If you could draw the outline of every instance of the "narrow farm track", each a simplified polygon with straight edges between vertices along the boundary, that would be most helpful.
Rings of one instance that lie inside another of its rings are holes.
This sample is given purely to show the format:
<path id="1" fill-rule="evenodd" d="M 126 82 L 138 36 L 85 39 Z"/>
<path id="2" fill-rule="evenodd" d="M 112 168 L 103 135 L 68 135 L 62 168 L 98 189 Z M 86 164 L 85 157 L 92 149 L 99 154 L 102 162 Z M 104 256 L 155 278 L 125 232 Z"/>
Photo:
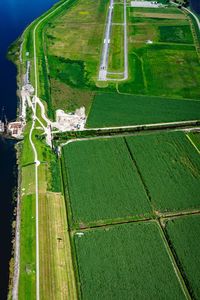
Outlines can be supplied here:
<path id="1" fill-rule="evenodd" d="M 121 72 L 108 72 L 108 64 L 109 54 L 110 44 L 110 40 L 112 37 L 111 33 L 112 29 L 112 26 L 119 25 L 116 23 L 112 23 L 112 19 L 114 7 L 114 5 L 118 3 L 113 0 L 110 0 L 110 2 L 107 20 L 105 33 L 104 34 L 104 42 L 101 57 L 101 61 L 99 69 L 99 80 L 112 81 L 123 81 L 127 79 L 128 77 L 128 48 L 127 27 L 127 0 L 123 0 L 124 12 L 124 19 L 123 23 L 119 23 L 120 26 L 121 24 L 124 28 L 124 72 L 120 73 Z M 111 74 L 110 75 L 114 74 L 123 75 L 123 78 L 118 79 L 114 78 L 109 78 L 108 79 L 107 74 Z"/>
<path id="2" fill-rule="evenodd" d="M 123 221 L 116 220 L 118 221 L 112 220 L 114 221 L 102 224 L 98 224 L 89 226 L 86 225 L 84 228 L 74 229 L 74 228 L 71 230 L 73 234 L 84 231 L 92 230 L 100 228 L 104 228 L 113 226 L 126 224 L 133 223 L 138 223 L 149 222 L 157 220 L 165 221 L 167 220 L 179 218 L 189 216 L 196 215 L 200 215 L 200 210 L 194 210 L 192 211 L 186 211 L 178 212 L 171 214 L 165 214 L 156 215 L 156 214 L 151 218 L 143 218 L 136 220 L 137 219 L 127 220 L 121 220 Z"/>
<path id="3" fill-rule="evenodd" d="M 82 232 L 90 230 L 98 229 L 99 228 L 104 228 L 119 225 L 134 223 L 139 223 L 156 221 L 155 220 L 154 218 L 146 218 L 142 219 L 143 218 L 136 220 L 137 219 L 129 220 L 121 220 L 123 221 L 116 220 L 118 221 L 113 220 L 112 222 L 103 224 L 99 224 L 88 226 L 86 225 L 85 227 L 77 229 L 71 229 L 72 233 Z"/>

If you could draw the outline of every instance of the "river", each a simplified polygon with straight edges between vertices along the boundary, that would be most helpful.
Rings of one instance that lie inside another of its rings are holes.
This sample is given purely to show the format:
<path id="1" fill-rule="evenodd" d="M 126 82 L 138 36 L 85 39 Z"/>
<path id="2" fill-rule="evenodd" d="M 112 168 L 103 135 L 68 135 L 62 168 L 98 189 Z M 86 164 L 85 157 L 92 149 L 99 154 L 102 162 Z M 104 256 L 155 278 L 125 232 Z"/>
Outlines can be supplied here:
<path id="1" fill-rule="evenodd" d="M 49 9 L 57 0 L 36 0 L 32 1 L 22 0 L 0 0 L 0 7 L 0 70 L 0 114 L 3 106 L 5 110 L 8 120 L 12 120 L 16 118 L 17 102 L 16 92 L 17 88 L 16 81 L 16 67 L 6 59 L 6 54 L 8 47 L 23 31 L 28 24 L 43 12 Z M 13 193 L 16 188 L 17 176 L 16 155 L 13 142 L 4 140 L 0 137 L 0 233 L 1 237 L 0 258 L 0 299 L 2 300 L 7 298 L 8 281 L 9 271 L 9 262 L 11 255 L 12 224 L 14 211 L 13 200 Z"/>
<path id="2" fill-rule="evenodd" d="M 200 0 L 190 0 L 190 6 L 193 10 L 195 12 L 199 14 L 200 16 Z"/>

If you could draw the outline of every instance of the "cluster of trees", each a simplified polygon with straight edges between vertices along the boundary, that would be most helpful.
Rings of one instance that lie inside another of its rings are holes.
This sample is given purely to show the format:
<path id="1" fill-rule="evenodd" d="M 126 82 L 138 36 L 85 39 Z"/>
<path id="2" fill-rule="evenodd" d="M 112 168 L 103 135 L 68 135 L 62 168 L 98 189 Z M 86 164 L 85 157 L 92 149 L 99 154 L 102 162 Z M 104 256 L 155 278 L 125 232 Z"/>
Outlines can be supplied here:
<path id="1" fill-rule="evenodd" d="M 184 6 L 185 7 L 189 6 L 189 0 L 174 0 L 172 1 L 178 4 L 180 4 L 180 6 Z"/>

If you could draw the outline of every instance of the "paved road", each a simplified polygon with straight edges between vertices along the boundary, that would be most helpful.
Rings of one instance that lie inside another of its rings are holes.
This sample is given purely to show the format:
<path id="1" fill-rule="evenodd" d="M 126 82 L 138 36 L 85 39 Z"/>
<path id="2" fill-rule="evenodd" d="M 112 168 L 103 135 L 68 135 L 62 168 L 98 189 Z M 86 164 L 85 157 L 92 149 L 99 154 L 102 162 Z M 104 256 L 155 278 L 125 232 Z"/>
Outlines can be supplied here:
<path id="1" fill-rule="evenodd" d="M 112 20 L 113 10 L 114 0 L 110 0 L 110 4 L 109 9 L 107 20 L 106 28 L 105 32 L 104 41 L 102 53 L 100 68 L 99 73 L 99 80 L 106 80 L 106 78 L 108 62 L 109 49 L 110 41 L 111 30 Z"/>
<path id="2" fill-rule="evenodd" d="M 127 0 L 124 0 L 124 23 L 120 23 L 124 28 L 124 67 L 123 78 L 117 79 L 107 78 L 107 74 L 117 74 L 121 75 L 121 72 L 107 72 L 108 66 L 109 51 L 110 45 L 111 34 L 112 20 L 114 0 L 111 0 L 110 3 L 109 10 L 104 38 L 104 43 L 102 53 L 101 62 L 99 72 L 99 80 L 103 80 L 104 81 L 108 80 L 113 81 L 122 81 L 127 79 L 128 77 L 128 49 L 127 28 Z"/>
<path id="3" fill-rule="evenodd" d="M 127 30 L 127 0 L 124 0 L 124 79 L 125 81 L 128 77 L 128 47 Z"/>

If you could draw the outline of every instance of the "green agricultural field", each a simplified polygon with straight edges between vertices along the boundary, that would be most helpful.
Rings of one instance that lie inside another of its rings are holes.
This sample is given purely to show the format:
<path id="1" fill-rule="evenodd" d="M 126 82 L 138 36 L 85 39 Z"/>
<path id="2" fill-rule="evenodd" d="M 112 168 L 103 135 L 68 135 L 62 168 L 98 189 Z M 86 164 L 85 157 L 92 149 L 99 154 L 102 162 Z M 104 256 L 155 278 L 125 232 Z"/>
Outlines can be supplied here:
<path id="1" fill-rule="evenodd" d="M 170 243 L 174 250 L 174 252 L 178 257 L 180 267 L 185 278 L 187 282 L 187 286 L 188 286 L 193 299 L 200 299 L 200 252 L 199 248 L 200 240 L 200 215 L 195 216 L 189 216 L 168 221 L 167 223 L 166 230 Z"/>
<path id="2" fill-rule="evenodd" d="M 181 299 L 185 299 L 181 286 L 175 273 L 161 236 L 160 231 L 156 223 L 153 222 L 149 223 L 138 223 L 122 225 L 117 225 L 100 229 L 85 231 L 83 236 L 74 235 L 80 284 L 80 298 L 84 300 L 103 299 Z"/>
<path id="3" fill-rule="evenodd" d="M 170 122 L 192 120 L 198 120 L 200 117 L 200 101 L 190 101 L 155 97 L 143 96 L 130 95 L 116 94 L 110 94 L 102 93 L 95 96 L 88 118 L 87 123 L 87 127 L 99 127 L 120 126 L 142 124 L 146 124 L 166 122 Z"/>
<path id="4" fill-rule="evenodd" d="M 199 154 L 187 138 L 183 132 L 172 132 L 170 133 L 162 133 L 143 136 L 127 137 L 126 140 L 140 172 L 149 192 L 154 210 L 161 213 L 179 211 L 184 211 L 194 209 L 200 209 L 200 158 Z"/>
<path id="5" fill-rule="evenodd" d="M 139 12 L 143 13 L 148 12 L 153 14 L 155 13 L 172 14 L 181 14 L 181 15 L 183 14 L 182 11 L 177 8 L 173 6 L 174 7 L 165 7 L 155 8 L 157 9 L 153 8 L 149 8 L 135 7 L 130 7 L 127 9 L 131 12 Z"/>
<path id="6" fill-rule="evenodd" d="M 145 190 L 136 168 L 131 159 L 131 157 L 122 138 L 106 139 L 75 142 L 71 143 L 65 146 L 63 150 L 63 173 L 65 189 L 69 191 L 70 204 L 72 215 L 72 223 L 81 227 L 88 224 L 99 223 L 111 223 L 123 219 L 133 219 L 144 218 L 149 215 L 151 210 Z"/>
<path id="7" fill-rule="evenodd" d="M 163 42 L 170 42 L 183 43 L 194 44 L 194 42 L 190 26 L 186 25 L 184 26 L 161 26 L 159 27 L 160 33 L 160 41 Z"/>

